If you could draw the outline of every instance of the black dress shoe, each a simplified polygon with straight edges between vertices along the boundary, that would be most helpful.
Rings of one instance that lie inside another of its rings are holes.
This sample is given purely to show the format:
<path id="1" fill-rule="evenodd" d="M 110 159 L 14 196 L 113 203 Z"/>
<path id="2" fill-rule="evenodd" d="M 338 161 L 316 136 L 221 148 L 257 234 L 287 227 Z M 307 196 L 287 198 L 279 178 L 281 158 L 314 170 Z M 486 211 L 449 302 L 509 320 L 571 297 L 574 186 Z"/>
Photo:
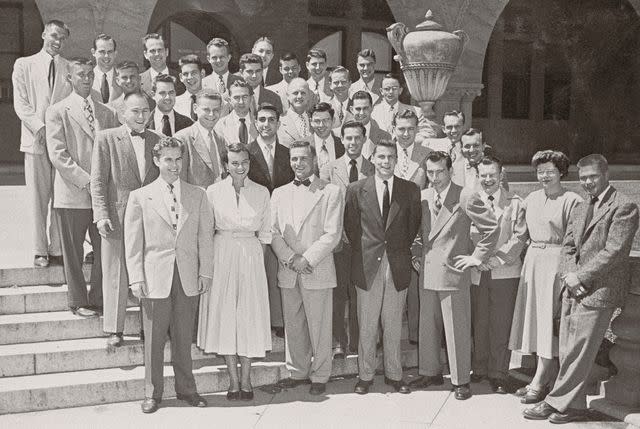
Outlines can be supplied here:
<path id="1" fill-rule="evenodd" d="M 78 316 L 86 318 L 93 318 L 98 317 L 98 313 L 95 311 L 89 308 L 83 307 L 69 307 L 72 312 L 72 313 Z"/>
<path id="2" fill-rule="evenodd" d="M 336 359 L 344 359 L 345 357 L 345 352 L 343 348 L 339 346 L 333 349 L 333 358 Z"/>
<path id="3" fill-rule="evenodd" d="M 239 393 L 240 394 L 239 396 L 240 400 L 246 401 L 250 401 L 254 399 L 254 394 L 253 390 L 247 391 L 241 389 Z"/>
<path id="4" fill-rule="evenodd" d="M 563 413 L 559 412 L 555 412 L 550 415 L 548 419 L 549 422 L 555 424 L 563 424 L 573 422 L 577 422 L 586 421 L 589 419 L 589 415 L 587 414 L 586 410 L 580 410 L 568 409 Z"/>
<path id="5" fill-rule="evenodd" d="M 285 335 L 284 331 L 284 327 L 272 327 L 273 330 L 275 335 L 280 338 L 284 338 Z"/>
<path id="6" fill-rule="evenodd" d="M 541 401 L 533 407 L 524 410 L 523 415 L 525 419 L 534 420 L 544 420 L 548 419 L 550 415 L 559 411 L 544 401 Z"/>
<path id="7" fill-rule="evenodd" d="M 141 329 L 139 332 L 139 339 L 142 341 L 146 340 L 145 339 L 145 335 L 144 330 Z"/>
<path id="8" fill-rule="evenodd" d="M 309 390 L 309 394 L 315 396 L 324 394 L 326 391 L 326 384 L 324 383 L 312 383 L 310 388 Z"/>
<path id="9" fill-rule="evenodd" d="M 145 398 L 141 404 L 141 408 L 142 412 L 147 414 L 152 413 L 153 413 L 158 410 L 158 405 L 160 401 L 153 398 Z"/>
<path id="10" fill-rule="evenodd" d="M 454 386 L 454 395 L 455 399 L 460 400 L 465 400 L 471 397 L 472 396 L 469 384 L 466 384 L 462 385 Z"/>
<path id="11" fill-rule="evenodd" d="M 121 333 L 111 333 L 107 341 L 107 345 L 114 347 L 118 347 L 122 345 L 123 343 L 123 333 L 119 332 Z"/>
<path id="12" fill-rule="evenodd" d="M 504 394 L 508 393 L 508 390 L 506 381 L 501 379 L 490 379 L 490 384 L 493 392 L 496 393 L 500 394 Z"/>
<path id="13" fill-rule="evenodd" d="M 63 256 L 61 255 L 54 256 L 52 255 L 48 258 L 49 261 L 49 265 L 55 265 L 62 266 L 63 264 Z"/>
<path id="14" fill-rule="evenodd" d="M 177 399 L 182 400 L 194 407 L 206 407 L 207 405 L 207 401 L 202 397 L 199 394 L 195 393 L 196 394 L 188 395 L 178 394 L 176 395 Z"/>
<path id="15" fill-rule="evenodd" d="M 529 386 L 527 391 L 523 397 L 522 397 L 520 402 L 523 404 L 535 404 L 540 402 L 544 400 L 549 391 L 549 389 L 545 387 L 538 389 L 533 388 Z"/>
<path id="16" fill-rule="evenodd" d="M 471 373 L 470 379 L 472 383 L 479 383 L 485 379 L 486 377 L 486 375 L 481 374 L 477 374 L 473 373 L 472 375 Z"/>
<path id="17" fill-rule="evenodd" d="M 414 340 L 409 340 L 409 344 L 415 346 L 419 345 L 418 344 L 418 341 Z"/>
<path id="18" fill-rule="evenodd" d="M 409 384 L 409 386 L 420 389 L 423 389 L 433 385 L 444 385 L 444 380 L 442 375 L 438 375 L 436 376 L 423 376 L 415 380 L 412 380 Z"/>
<path id="19" fill-rule="evenodd" d="M 294 388 L 301 385 L 309 384 L 311 383 L 310 379 L 303 379 L 285 378 L 287 379 L 280 380 L 277 384 L 277 386 L 283 389 L 289 389 Z"/>
<path id="20" fill-rule="evenodd" d="M 240 390 L 234 391 L 229 390 L 226 396 L 227 400 L 231 401 L 235 401 L 240 400 Z"/>
<path id="21" fill-rule="evenodd" d="M 361 380 L 359 379 L 354 389 L 355 393 L 364 395 L 368 393 L 369 391 L 370 386 L 373 384 L 373 380 L 365 381 L 366 380 Z"/>
<path id="22" fill-rule="evenodd" d="M 394 380 L 390 379 L 385 376 L 384 379 L 384 383 L 394 388 L 398 393 L 407 394 L 411 392 L 410 388 L 409 387 L 404 380 Z"/>

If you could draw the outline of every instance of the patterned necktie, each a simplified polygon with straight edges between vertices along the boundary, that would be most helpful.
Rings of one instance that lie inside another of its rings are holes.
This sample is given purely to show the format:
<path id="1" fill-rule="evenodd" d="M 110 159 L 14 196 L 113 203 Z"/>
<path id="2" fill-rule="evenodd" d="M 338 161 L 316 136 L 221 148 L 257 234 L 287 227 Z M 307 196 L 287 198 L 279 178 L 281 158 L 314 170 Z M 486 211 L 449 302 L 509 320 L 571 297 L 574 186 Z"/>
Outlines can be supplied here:
<path id="1" fill-rule="evenodd" d="M 218 75 L 218 85 L 219 93 L 222 94 L 226 92 L 226 86 L 224 81 L 222 75 Z"/>
<path id="2" fill-rule="evenodd" d="M 494 212 L 495 212 L 495 208 L 494 203 L 495 197 L 493 195 L 489 195 L 488 198 L 490 209 Z"/>
<path id="3" fill-rule="evenodd" d="M 355 159 L 351 159 L 350 161 L 349 182 L 350 183 L 352 183 L 358 180 L 358 178 L 357 161 Z"/>
<path id="4" fill-rule="evenodd" d="M 303 139 L 309 136 L 309 128 L 306 120 L 303 114 L 299 114 L 298 116 L 299 130 Z"/>
<path id="5" fill-rule="evenodd" d="M 89 103 L 88 99 L 84 99 L 84 103 L 83 108 L 84 114 L 93 135 L 95 135 L 95 120 L 93 112 L 90 104 Z"/>
<path id="6" fill-rule="evenodd" d="M 407 148 L 403 148 L 402 154 L 403 153 L 402 159 L 401 170 L 401 174 L 403 178 L 407 179 L 407 177 L 406 177 L 409 167 L 409 157 L 408 153 Z"/>
<path id="7" fill-rule="evenodd" d="M 340 103 L 340 104 L 339 118 L 341 125 L 344 119 L 344 107 L 342 103 Z"/>
<path id="8" fill-rule="evenodd" d="M 164 114 L 162 118 L 162 134 L 171 138 L 172 134 L 169 118 L 168 115 Z"/>
<path id="9" fill-rule="evenodd" d="M 190 116 L 191 118 L 194 122 L 198 120 L 197 115 L 194 111 L 194 107 L 196 100 L 196 96 L 195 94 L 191 94 L 190 99 L 191 99 L 190 104 Z"/>
<path id="10" fill-rule="evenodd" d="M 106 73 L 103 73 L 103 76 L 100 90 L 103 104 L 104 103 L 108 103 L 110 95 L 109 87 Z"/>
<path id="11" fill-rule="evenodd" d="M 434 208 L 433 213 L 434 211 L 434 217 L 437 217 L 442 207 L 442 203 L 441 198 L 439 193 L 436 193 L 435 203 L 434 204 Z"/>
<path id="12" fill-rule="evenodd" d="M 321 148 L 318 154 L 318 167 L 321 168 L 326 164 L 330 162 L 328 150 L 326 146 L 326 140 L 323 140 Z"/>
<path id="13" fill-rule="evenodd" d="M 52 57 L 49 65 L 48 76 L 48 82 L 51 93 L 52 92 L 54 88 L 55 80 L 55 76 L 56 72 L 55 67 L 55 62 L 54 57 Z"/>
<path id="14" fill-rule="evenodd" d="M 246 122 L 246 118 L 239 118 L 240 123 L 239 128 L 238 137 L 239 135 L 239 141 L 240 143 L 247 144 L 248 140 L 248 132 Z"/>
<path id="15" fill-rule="evenodd" d="M 179 216 L 177 209 L 178 203 L 177 204 L 177 199 L 175 193 L 173 192 L 174 186 L 173 184 L 168 184 L 169 191 L 172 203 L 171 202 L 170 208 L 172 220 L 172 225 L 174 230 L 177 230 L 177 227 Z"/>
<path id="16" fill-rule="evenodd" d="M 386 227 L 389 212 L 390 208 L 390 196 L 389 191 L 388 182 L 389 181 L 385 180 L 383 181 L 384 187 L 382 205 L 382 211 L 383 223 Z"/>

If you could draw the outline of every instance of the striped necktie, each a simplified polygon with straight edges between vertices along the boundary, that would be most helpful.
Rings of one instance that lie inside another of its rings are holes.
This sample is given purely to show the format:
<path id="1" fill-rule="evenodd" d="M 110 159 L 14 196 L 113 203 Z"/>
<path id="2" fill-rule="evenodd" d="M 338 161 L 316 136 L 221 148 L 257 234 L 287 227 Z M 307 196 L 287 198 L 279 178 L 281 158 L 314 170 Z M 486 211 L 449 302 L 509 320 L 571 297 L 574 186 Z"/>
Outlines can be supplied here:
<path id="1" fill-rule="evenodd" d="M 172 220 L 172 225 L 174 230 L 177 230 L 177 228 L 179 216 L 177 209 L 178 203 L 177 204 L 177 199 L 175 193 L 173 192 L 174 186 L 173 184 L 168 184 L 169 191 L 172 203 L 171 202 L 170 208 Z"/>

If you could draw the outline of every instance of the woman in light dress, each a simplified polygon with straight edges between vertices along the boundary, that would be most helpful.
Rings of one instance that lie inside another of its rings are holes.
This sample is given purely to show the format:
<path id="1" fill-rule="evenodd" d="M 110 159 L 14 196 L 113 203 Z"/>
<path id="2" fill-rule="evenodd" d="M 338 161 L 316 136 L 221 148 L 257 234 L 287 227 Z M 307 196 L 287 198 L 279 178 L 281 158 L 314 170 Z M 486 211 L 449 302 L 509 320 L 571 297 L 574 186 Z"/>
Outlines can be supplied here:
<path id="1" fill-rule="evenodd" d="M 555 359 L 558 355 L 558 339 L 553 332 L 553 318 L 559 314 L 562 280 L 559 276 L 562 243 L 573 209 L 583 200 L 579 195 L 564 188 L 561 183 L 561 178 L 568 174 L 569 158 L 561 152 L 549 150 L 536 152 L 532 160 L 532 165 L 536 169 L 537 179 L 543 188 L 529 194 L 524 201 L 526 212 L 526 220 L 530 242 L 523 265 L 512 325 L 509 349 L 525 354 L 537 354 L 537 365 L 536 372 L 530 384 L 518 390 L 515 395 L 522 396 L 521 403 L 536 403 L 544 399 L 555 376 Z"/>
<path id="2" fill-rule="evenodd" d="M 272 347 L 267 283 L 263 255 L 264 245 L 271 243 L 270 216 L 270 198 L 268 190 L 247 177 L 250 166 L 248 148 L 241 144 L 232 144 L 221 158 L 229 173 L 228 177 L 210 186 L 207 190 L 207 195 L 213 210 L 215 222 L 214 251 L 214 272 L 211 290 L 201 297 L 200 304 L 197 345 L 206 352 L 213 352 L 224 356 L 230 380 L 227 400 L 253 400 L 253 391 L 250 376 L 251 358 L 263 358 Z M 241 366 L 239 378 L 237 369 L 238 359 Z"/>

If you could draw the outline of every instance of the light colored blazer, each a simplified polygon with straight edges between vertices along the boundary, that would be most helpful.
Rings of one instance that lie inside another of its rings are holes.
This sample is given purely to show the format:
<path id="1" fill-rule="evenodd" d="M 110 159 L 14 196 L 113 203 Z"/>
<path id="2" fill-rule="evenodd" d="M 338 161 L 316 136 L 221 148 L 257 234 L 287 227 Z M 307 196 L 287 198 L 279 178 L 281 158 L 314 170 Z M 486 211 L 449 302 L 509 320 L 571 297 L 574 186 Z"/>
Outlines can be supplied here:
<path id="1" fill-rule="evenodd" d="M 267 89 L 277 94 L 280 98 L 282 105 L 283 113 L 286 113 L 289 107 L 287 92 L 288 86 L 287 82 L 283 78 L 281 81 L 275 84 L 264 87 Z"/>
<path id="2" fill-rule="evenodd" d="M 191 184 L 205 188 L 220 180 L 221 174 L 224 170 L 222 163 L 222 154 L 227 151 L 225 140 L 214 131 L 212 132 L 215 147 L 210 147 L 206 140 L 201 134 L 199 126 L 196 123 L 176 133 L 175 137 L 182 141 L 185 146 L 185 151 L 183 155 L 182 171 L 181 175 L 182 179 Z M 214 169 L 213 160 L 217 160 L 218 165 Z"/>
<path id="3" fill-rule="evenodd" d="M 279 143 L 288 148 L 295 141 L 309 141 L 313 146 L 314 141 L 310 123 L 309 124 L 309 136 L 305 138 L 302 137 L 298 129 L 295 118 L 297 114 L 291 110 L 284 115 L 280 117 L 280 125 L 277 132 Z"/>
<path id="4" fill-rule="evenodd" d="M 239 142 L 239 132 L 238 123 L 235 122 L 234 117 L 231 113 L 218 120 L 214 128 L 217 134 L 225 140 L 226 144 L 230 144 Z M 256 129 L 254 117 L 248 113 L 249 123 L 247 123 L 248 137 L 247 144 L 256 139 L 258 134 Z"/>
<path id="5" fill-rule="evenodd" d="M 212 278 L 213 270 L 213 214 L 204 191 L 197 187 L 184 182 L 181 183 L 180 198 L 181 210 L 176 231 L 173 229 L 171 216 L 165 204 L 162 187 L 167 185 L 165 181 L 159 178 L 150 184 L 130 193 L 128 205 L 125 215 L 125 234 L 124 239 L 127 271 L 130 284 L 145 281 L 148 288 L 147 298 L 167 298 L 171 291 L 174 267 L 177 265 L 182 286 L 186 296 L 198 295 L 198 276 Z"/>
<path id="6" fill-rule="evenodd" d="M 343 219 L 344 196 L 337 185 L 327 184 L 322 190 L 318 189 L 314 192 L 309 192 L 304 204 L 304 218 L 299 230 L 295 230 L 293 216 L 293 193 L 295 186 L 292 182 L 274 190 L 271 199 L 272 241 L 271 245 L 279 260 L 278 279 L 278 285 L 282 288 L 294 288 L 299 274 L 283 265 L 283 261 L 287 261 L 295 254 L 301 254 L 309 263 L 313 269 L 312 274 L 300 274 L 300 285 L 306 289 L 324 289 L 336 287 L 336 277 L 334 261 L 332 252 L 341 239 Z"/>
<path id="7" fill-rule="evenodd" d="M 315 102 L 328 102 L 333 97 L 333 93 L 331 89 L 331 80 L 329 74 L 325 73 L 324 81 L 323 85 L 319 89 L 319 99 L 316 98 L 315 94 L 312 90 L 312 93 L 316 99 Z M 313 77 L 308 77 L 307 82 L 311 88 Z"/>
<path id="8" fill-rule="evenodd" d="M 373 104 L 375 104 L 380 96 L 380 92 L 382 80 L 376 76 L 373 81 L 370 91 L 365 84 L 362 78 L 360 78 L 350 86 L 349 91 L 349 98 L 352 98 L 355 93 L 360 90 L 364 91 L 369 92 L 372 98 Z"/>
<path id="9" fill-rule="evenodd" d="M 349 172 L 345 160 L 346 154 L 341 157 L 324 165 L 320 171 L 320 178 L 335 185 L 339 186 L 344 195 L 346 193 L 346 189 L 349 184 Z M 363 158 L 362 166 L 358 172 L 358 180 L 371 176 L 375 173 L 375 168 L 372 163 L 365 158 Z"/>
<path id="10" fill-rule="evenodd" d="M 109 86 L 110 91 L 109 92 L 109 98 L 108 103 L 121 96 L 123 92 L 122 88 L 118 85 L 116 77 L 116 72 L 114 68 L 111 82 Z M 100 91 L 101 82 L 96 81 L 93 86 L 93 90 L 98 94 L 97 100 L 102 103 L 102 99 Z M 94 66 L 94 73 L 98 70 L 98 66 Z M 96 73 L 96 80 L 98 79 Z"/>
<path id="11" fill-rule="evenodd" d="M 58 103 L 49 107 L 46 114 L 46 123 L 47 147 L 50 159 L 57 173 L 54 180 L 54 208 L 91 209 L 91 200 L 89 189 L 94 132 L 92 132 L 86 119 L 82 107 L 76 99 L 70 95 Z M 117 121 L 114 112 L 103 104 L 94 101 L 95 130 L 112 128 L 117 126 Z"/>
<path id="12" fill-rule="evenodd" d="M 394 114 L 391 113 L 389 109 L 389 105 L 381 96 L 373 107 L 371 117 L 378 122 L 382 129 L 392 134 L 392 122 Z M 434 137 L 434 136 L 420 108 L 415 106 L 409 105 L 398 101 L 397 113 L 398 113 L 408 110 L 413 110 L 416 114 L 418 118 L 418 129 L 417 134 L 422 136 L 424 138 Z"/>
<path id="13" fill-rule="evenodd" d="M 46 150 L 46 139 L 44 133 L 41 140 L 36 141 L 35 134 L 45 126 L 45 114 L 48 107 L 67 97 L 72 91 L 71 85 L 66 79 L 68 61 L 59 55 L 54 58 L 56 71 L 53 92 L 51 93 L 48 82 L 48 76 L 50 57 L 45 51 L 41 51 L 31 56 L 19 58 L 15 61 L 12 76 L 13 89 L 14 109 L 21 122 L 21 130 L 20 151 L 33 154 L 44 154 Z"/>

